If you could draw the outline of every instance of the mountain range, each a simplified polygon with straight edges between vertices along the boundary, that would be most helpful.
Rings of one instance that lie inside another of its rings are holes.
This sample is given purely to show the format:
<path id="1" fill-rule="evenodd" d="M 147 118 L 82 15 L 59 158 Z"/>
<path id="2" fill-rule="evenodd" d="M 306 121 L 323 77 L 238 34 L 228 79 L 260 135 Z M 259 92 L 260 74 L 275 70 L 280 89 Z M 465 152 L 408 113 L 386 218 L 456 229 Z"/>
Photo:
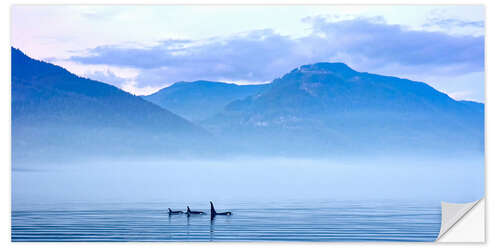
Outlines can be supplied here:
<path id="1" fill-rule="evenodd" d="M 355 71 L 343 63 L 318 63 L 299 67 L 268 84 L 254 85 L 239 85 L 219 82 L 201 81 L 176 83 L 151 95 L 138 97 L 107 84 L 77 76 L 58 66 L 29 58 L 19 50 L 12 48 L 12 125 L 14 158 L 36 159 L 41 155 L 54 157 L 95 154 L 105 155 L 136 155 L 151 154 L 176 156 L 186 154 L 199 156 L 204 154 L 273 155 L 295 156 L 308 155 L 335 156 L 345 154 L 362 154 L 371 152 L 395 154 L 399 152 L 420 153 L 471 152 L 480 153 L 484 152 L 484 104 L 470 101 L 458 101 L 422 82 Z"/>
<path id="2" fill-rule="evenodd" d="M 196 140 L 210 136 L 207 131 L 177 115 L 139 97 L 128 93 L 111 85 L 77 76 L 58 66 L 30 58 L 18 49 L 12 48 L 11 52 L 12 68 L 12 142 L 14 158 L 35 159 L 41 156 L 57 159 L 91 155 L 121 154 L 123 155 L 140 153 L 176 151 L 180 148 L 196 148 Z"/>
<path id="3" fill-rule="evenodd" d="M 424 83 L 394 77 L 358 72 L 342 63 L 318 63 L 302 66 L 275 80 L 267 88 L 255 95 L 229 103 L 221 113 L 204 121 L 202 125 L 213 133 L 231 138 L 237 136 L 250 144 L 267 145 L 271 148 L 287 151 L 303 152 L 308 151 L 327 153 L 335 152 L 345 152 L 403 150 L 410 152 L 417 150 L 430 151 L 457 151 L 468 150 L 482 152 L 484 142 L 484 105 L 480 103 L 455 100 Z"/>

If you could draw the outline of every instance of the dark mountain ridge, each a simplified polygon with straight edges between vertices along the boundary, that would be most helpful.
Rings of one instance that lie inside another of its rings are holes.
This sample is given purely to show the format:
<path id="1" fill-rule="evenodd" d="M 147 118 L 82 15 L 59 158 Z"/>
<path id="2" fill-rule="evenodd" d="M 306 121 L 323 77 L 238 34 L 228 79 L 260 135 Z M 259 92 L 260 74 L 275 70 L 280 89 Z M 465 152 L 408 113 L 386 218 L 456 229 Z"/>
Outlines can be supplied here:
<path id="1" fill-rule="evenodd" d="M 394 77 L 358 72 L 341 63 L 318 63 L 310 65 L 304 65 L 273 81 L 270 86 L 256 95 L 229 103 L 223 112 L 205 121 L 203 125 L 215 134 L 232 138 L 237 137 L 249 142 L 248 145 L 265 143 L 271 145 L 266 149 L 284 152 L 305 152 L 318 153 L 345 152 L 361 150 L 371 151 L 376 150 L 404 150 L 410 152 L 416 150 L 430 151 L 441 150 L 465 150 L 482 151 L 484 146 L 484 104 L 455 100 L 424 83 Z"/>
<path id="2" fill-rule="evenodd" d="M 115 153 L 125 155 L 133 153 L 176 152 L 183 146 L 193 146 L 194 141 L 210 136 L 208 132 L 173 113 L 145 100 L 107 84 L 79 77 L 56 65 L 32 59 L 17 49 L 12 48 L 12 119 L 13 153 L 17 158 L 46 157 L 69 158 L 87 154 L 107 154 Z"/>

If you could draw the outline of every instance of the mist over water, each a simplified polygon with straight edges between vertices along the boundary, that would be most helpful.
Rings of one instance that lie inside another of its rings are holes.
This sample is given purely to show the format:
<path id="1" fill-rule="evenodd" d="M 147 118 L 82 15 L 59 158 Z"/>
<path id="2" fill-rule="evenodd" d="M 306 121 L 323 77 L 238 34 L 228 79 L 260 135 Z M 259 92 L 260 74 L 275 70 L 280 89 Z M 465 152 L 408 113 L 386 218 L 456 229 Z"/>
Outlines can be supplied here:
<path id="1" fill-rule="evenodd" d="M 440 202 L 469 202 L 483 197 L 484 170 L 482 157 L 454 159 L 419 158 L 405 157 L 354 159 L 249 158 L 181 160 L 139 159 L 124 161 L 100 161 L 13 169 L 13 187 L 12 241 L 296 241 L 433 241 L 439 233 L 441 217 Z M 183 214 L 168 216 L 167 208 L 185 211 L 188 204 L 192 209 L 209 213 L 209 201 L 214 201 L 217 211 L 232 211 L 232 216 L 218 216 L 212 222 L 209 215 L 187 217 Z"/>
<path id="2" fill-rule="evenodd" d="M 313 203 L 326 200 L 359 200 L 363 201 L 376 200 L 468 202 L 482 198 L 484 191 L 484 159 L 480 157 L 471 157 L 456 159 L 421 158 L 416 157 L 399 157 L 344 159 L 339 160 L 327 159 L 260 158 L 238 157 L 227 159 L 171 160 L 159 159 L 132 159 L 120 161 L 104 160 L 97 162 L 77 162 L 57 165 L 14 168 L 12 173 L 13 201 L 14 210 L 35 204 L 75 203 L 144 202 L 157 202 L 195 204 L 206 204 L 210 199 L 219 203 L 259 202 L 264 203 L 286 201 L 309 201 Z"/>

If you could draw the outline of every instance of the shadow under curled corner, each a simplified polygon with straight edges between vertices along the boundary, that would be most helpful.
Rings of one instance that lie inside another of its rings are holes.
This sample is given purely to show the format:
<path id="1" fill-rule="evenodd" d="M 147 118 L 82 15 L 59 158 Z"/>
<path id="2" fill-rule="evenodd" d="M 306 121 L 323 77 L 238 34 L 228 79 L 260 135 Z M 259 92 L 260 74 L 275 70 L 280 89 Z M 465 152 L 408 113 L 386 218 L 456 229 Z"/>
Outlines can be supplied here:
<path id="1" fill-rule="evenodd" d="M 478 243 L 485 242 L 485 212 L 484 197 L 483 199 L 467 203 L 453 203 L 441 202 L 441 209 L 442 212 L 440 233 L 436 239 L 436 242 L 469 242 Z"/>

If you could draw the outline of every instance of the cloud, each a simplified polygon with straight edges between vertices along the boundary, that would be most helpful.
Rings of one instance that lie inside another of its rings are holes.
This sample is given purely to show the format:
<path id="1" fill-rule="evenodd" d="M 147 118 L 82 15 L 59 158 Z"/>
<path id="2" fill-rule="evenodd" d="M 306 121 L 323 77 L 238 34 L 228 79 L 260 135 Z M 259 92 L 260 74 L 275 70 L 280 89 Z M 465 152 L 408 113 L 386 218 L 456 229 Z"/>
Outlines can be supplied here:
<path id="1" fill-rule="evenodd" d="M 112 84 L 116 86 L 123 87 L 129 80 L 130 82 L 129 78 L 125 78 L 117 76 L 117 75 L 107 68 L 105 71 L 100 71 L 86 72 L 85 76 L 94 80 L 100 81 L 106 83 Z"/>
<path id="2" fill-rule="evenodd" d="M 454 28 L 461 27 L 459 28 L 469 27 L 480 28 L 484 28 L 484 21 L 467 21 L 454 18 L 448 18 L 430 17 L 432 18 L 428 18 L 427 23 L 423 25 L 426 27 L 434 26 L 438 26 L 444 28 Z"/>
<path id="3" fill-rule="evenodd" d="M 123 77 L 118 75 L 109 69 L 106 69 L 101 71 L 102 70 L 86 71 L 83 75 L 88 78 L 106 83 L 111 84 L 136 95 L 148 95 L 158 91 L 161 87 L 142 86 L 138 86 L 136 79 L 136 77 L 130 76 Z"/>
<path id="4" fill-rule="evenodd" d="M 167 40 L 151 46 L 131 47 L 120 45 L 109 45 L 97 47 L 84 52 L 81 56 L 72 56 L 69 60 L 82 64 L 99 65 L 98 64 L 139 69 L 139 73 L 134 80 L 137 87 L 156 87 L 179 81 L 189 81 L 202 79 L 211 80 L 229 80 L 241 82 L 266 82 L 278 77 L 301 65 L 324 61 L 342 61 L 358 70 L 374 72 L 388 72 L 393 75 L 407 74 L 450 75 L 484 71 L 484 36 L 452 35 L 444 33 L 419 30 L 412 30 L 400 25 L 387 24 L 383 18 L 360 18 L 332 22 L 320 17 L 311 17 L 303 20 L 311 24 L 312 32 L 308 35 L 297 38 L 282 35 L 268 29 L 197 41 L 193 40 Z"/>

